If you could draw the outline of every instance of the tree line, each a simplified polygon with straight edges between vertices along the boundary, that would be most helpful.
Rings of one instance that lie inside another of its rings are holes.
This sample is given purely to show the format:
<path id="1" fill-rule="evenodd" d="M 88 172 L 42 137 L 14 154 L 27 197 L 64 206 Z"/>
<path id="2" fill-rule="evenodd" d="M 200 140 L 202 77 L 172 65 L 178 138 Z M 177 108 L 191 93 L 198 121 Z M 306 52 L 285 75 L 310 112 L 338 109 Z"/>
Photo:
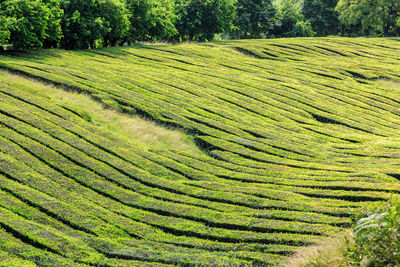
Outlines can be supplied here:
<path id="1" fill-rule="evenodd" d="M 152 42 L 163 41 L 172 42 L 212 40 L 216 38 L 235 39 L 337 35 L 348 36 L 400 36 L 400 0 L 394 0 L 0 0 L 0 44 L 9 44 L 18 49 L 36 48 L 40 47 L 51 48 L 80 49 L 122 45 L 140 42 Z"/>

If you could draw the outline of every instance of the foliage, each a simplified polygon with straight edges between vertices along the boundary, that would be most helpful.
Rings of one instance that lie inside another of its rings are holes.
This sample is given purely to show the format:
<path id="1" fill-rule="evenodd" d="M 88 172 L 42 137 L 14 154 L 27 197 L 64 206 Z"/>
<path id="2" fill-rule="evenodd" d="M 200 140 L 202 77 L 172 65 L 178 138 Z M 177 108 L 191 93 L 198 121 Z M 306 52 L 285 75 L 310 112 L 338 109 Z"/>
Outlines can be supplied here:
<path id="1" fill-rule="evenodd" d="M 126 0 L 128 14 L 130 22 L 130 27 L 129 40 L 134 42 L 139 41 L 149 41 L 168 40 L 177 34 L 177 31 L 174 24 L 175 22 L 175 16 L 174 9 L 175 5 L 174 0 L 164 0 L 160 1 L 156 0 Z"/>
<path id="2" fill-rule="evenodd" d="M 95 48 L 98 41 L 101 40 L 105 46 L 111 45 L 114 46 L 126 37 L 129 25 L 128 18 L 126 13 L 125 4 L 119 0 L 90 0 L 86 1 L 74 0 L 62 0 L 61 5 L 64 12 L 62 23 L 62 27 L 64 35 L 63 46 L 68 49 L 87 48 Z"/>
<path id="3" fill-rule="evenodd" d="M 46 48 L 56 48 L 58 45 L 58 43 L 62 37 L 61 20 L 61 19 L 63 15 L 63 11 L 60 7 L 60 0 L 42 0 L 44 5 L 45 4 L 49 11 L 48 17 L 46 21 L 47 21 L 46 37 L 44 41 L 43 46 Z"/>
<path id="4" fill-rule="evenodd" d="M 61 7 L 64 11 L 64 15 L 61 24 L 64 36 L 63 41 L 63 47 L 69 49 L 90 48 L 88 47 L 94 48 L 96 40 L 101 38 L 103 30 L 103 20 L 98 16 L 98 12 L 97 0 L 79 1 L 81 0 L 63 0 L 61 3 Z"/>
<path id="5" fill-rule="evenodd" d="M 338 34 L 349 36 L 371 35 L 376 36 L 400 36 L 400 3 L 396 0 L 276 0 L 109 0 L 1 0 L 0 5 L 0 44 L 12 44 L 15 49 L 48 48 L 82 49 L 123 45 L 127 43 L 167 41 L 167 42 L 196 41 L 206 41 L 229 38 L 246 39 L 253 38 L 325 36 Z"/>
<path id="6" fill-rule="evenodd" d="M 245 39 L 250 38 L 264 38 L 269 36 L 271 30 L 273 29 L 275 13 L 276 12 L 271 0 L 238 0 L 237 4 L 237 13 L 235 21 L 235 31 L 232 32 L 232 35 L 237 38 Z"/>
<path id="7" fill-rule="evenodd" d="M 18 49 L 41 47 L 46 38 L 54 39 L 58 39 L 61 34 L 52 23 L 49 23 L 49 19 L 54 17 L 54 13 L 58 12 L 55 6 L 51 11 L 41 0 L 36 0 L 32 1 L 28 0 L 7 0 L 0 4 L 0 14 L 1 20 L 6 22 L 7 28 L 1 31 L 3 42 L 8 39 L 10 44 L 11 44 Z"/>
<path id="8" fill-rule="evenodd" d="M 400 34 L 400 2 L 397 0 L 340 0 L 335 10 L 340 14 L 339 18 L 341 22 L 350 27 L 359 24 L 362 26 L 363 33 L 368 35 L 399 36 Z"/>
<path id="9" fill-rule="evenodd" d="M 10 18 L 3 15 L 0 15 L 0 45 L 3 44 L 7 44 L 10 37 L 10 28 L 9 26 L 10 22 Z"/>
<path id="10" fill-rule="evenodd" d="M 177 18 L 176 27 L 179 33 L 179 37 L 183 40 L 196 41 L 194 40 L 200 41 L 211 40 L 215 34 L 227 32 L 232 29 L 237 7 L 235 6 L 236 0 L 176 0 L 176 12 Z"/>
<path id="11" fill-rule="evenodd" d="M 374 209 L 373 211 L 366 214 L 368 217 L 362 218 L 357 221 L 354 227 L 354 231 L 355 245 L 350 247 L 347 254 L 350 265 L 375 266 L 400 266 L 400 197 L 394 197 L 387 203 Z"/>
<path id="12" fill-rule="evenodd" d="M 302 12 L 304 15 L 305 19 L 311 23 L 313 29 L 319 37 L 320 36 L 333 35 L 339 33 L 339 22 L 338 17 L 335 11 L 335 8 L 339 0 L 304 0 L 303 5 Z"/>
<path id="13" fill-rule="evenodd" d="M 276 2 L 277 13 L 276 18 L 275 24 L 275 28 L 273 32 L 275 37 L 299 37 L 314 36 L 315 34 L 309 21 L 306 20 L 301 12 L 301 1 L 295 0 L 282 0 Z"/>
<path id="14" fill-rule="evenodd" d="M 99 9 L 98 16 L 102 18 L 103 24 L 102 34 L 104 46 L 108 46 L 109 45 L 114 46 L 118 44 L 122 44 L 124 39 L 127 37 L 129 28 L 129 22 L 126 8 L 125 3 L 118 0 L 99 0 Z"/>

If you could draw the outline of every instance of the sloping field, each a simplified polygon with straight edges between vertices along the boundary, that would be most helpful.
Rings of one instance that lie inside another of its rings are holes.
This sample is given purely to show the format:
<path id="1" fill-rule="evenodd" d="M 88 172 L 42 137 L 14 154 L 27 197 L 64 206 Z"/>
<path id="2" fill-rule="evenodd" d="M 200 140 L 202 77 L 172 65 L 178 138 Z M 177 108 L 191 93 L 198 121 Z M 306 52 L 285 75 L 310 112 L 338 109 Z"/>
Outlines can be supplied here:
<path id="1" fill-rule="evenodd" d="M 44 50 L 0 56 L 0 143 L 0 260 L 14 265 L 128 265 L 156 264 L 187 265 L 275 265 L 303 246 L 315 244 L 349 226 L 351 211 L 368 202 L 388 199 L 394 193 L 400 193 L 400 39 L 301 38 L 166 46 L 161 45 L 81 51 Z M 142 138 L 139 129 L 130 130 L 138 139 L 121 131 L 122 125 L 136 125 L 128 116 L 112 111 L 93 111 L 90 99 L 80 105 L 68 102 L 84 95 L 60 100 L 57 93 L 61 88 L 86 94 L 106 107 L 157 122 L 153 129 L 172 128 L 171 133 L 160 131 L 158 139 Z M 107 127 L 100 122 L 103 112 L 114 112 Z"/>

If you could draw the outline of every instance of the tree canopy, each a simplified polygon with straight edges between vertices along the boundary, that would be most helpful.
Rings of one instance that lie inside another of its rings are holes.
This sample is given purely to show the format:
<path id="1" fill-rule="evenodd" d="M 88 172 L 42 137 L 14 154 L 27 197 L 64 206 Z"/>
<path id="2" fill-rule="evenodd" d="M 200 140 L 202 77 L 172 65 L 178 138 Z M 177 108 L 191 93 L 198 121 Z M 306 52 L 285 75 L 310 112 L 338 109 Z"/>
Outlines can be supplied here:
<path id="1" fill-rule="evenodd" d="M 82 49 L 147 42 L 168 41 L 178 42 L 185 41 L 211 41 L 217 36 L 234 39 L 311 36 L 343 35 L 354 36 L 366 35 L 373 36 L 400 36 L 400 0 L 394 0 L 84 0 L 0 0 L 0 46 L 6 44 L 12 45 L 15 49 L 50 48 Z"/>
<path id="2" fill-rule="evenodd" d="M 315 34 L 313 30 L 309 21 L 305 20 L 304 16 L 301 11 L 302 9 L 302 2 L 298 0 L 281 0 L 276 2 L 276 6 L 277 12 L 274 33 L 273 31 L 275 37 L 299 37 L 312 36 Z"/>
<path id="3" fill-rule="evenodd" d="M 336 11 L 335 13 L 335 8 L 339 0 L 304 0 L 302 13 L 303 12 L 304 16 L 311 24 L 313 29 L 318 36 L 324 36 L 338 33 L 340 25 L 338 17 Z"/>
<path id="4" fill-rule="evenodd" d="M 176 8 L 177 20 L 176 25 L 179 35 L 182 40 L 187 40 L 192 41 L 196 40 L 200 41 L 211 40 L 216 33 L 222 33 L 227 32 L 233 28 L 233 23 L 236 12 L 235 0 L 176 0 Z"/>
<path id="5" fill-rule="evenodd" d="M 169 40 L 177 34 L 177 31 L 175 27 L 175 4 L 174 0 L 126 0 L 129 20 L 130 21 L 129 40 L 132 41 L 150 41 Z"/>
<path id="6" fill-rule="evenodd" d="M 124 40 L 128 33 L 129 27 L 129 22 L 125 2 L 121 2 L 120 0 L 88 0 L 84 1 L 78 0 L 61 0 L 61 6 L 64 11 L 64 14 L 61 22 L 63 33 L 64 33 L 63 44 L 67 49 L 86 48 L 96 48 L 97 42 L 101 42 L 105 46 L 111 45 L 114 46 Z"/>
<path id="7" fill-rule="evenodd" d="M 274 24 L 274 20 L 276 12 L 271 0 L 238 0 L 237 5 L 237 14 L 235 20 L 235 29 L 233 32 L 233 36 L 240 38 L 258 38 L 267 37 L 273 28 Z"/>
<path id="8" fill-rule="evenodd" d="M 9 24 L 10 24 L 9 18 L 3 15 L 0 15 L 0 44 L 5 43 L 10 39 L 10 28 Z"/>
<path id="9" fill-rule="evenodd" d="M 38 0 L 5 0 L 0 5 L 0 20 L 5 23 L 0 28 L 0 39 L 8 40 L 17 48 L 41 47 L 46 39 L 52 40 L 60 38 L 59 24 L 54 17 L 56 13 L 53 8 L 49 8 L 45 2 Z M 52 1 L 48 1 L 50 7 Z"/>
<path id="10" fill-rule="evenodd" d="M 344 24 L 349 26 L 359 24 L 361 24 L 363 33 L 367 35 L 379 35 L 388 36 L 393 35 L 398 36 L 400 33 L 400 0 L 340 0 L 335 10 L 340 14 L 339 18 Z"/>

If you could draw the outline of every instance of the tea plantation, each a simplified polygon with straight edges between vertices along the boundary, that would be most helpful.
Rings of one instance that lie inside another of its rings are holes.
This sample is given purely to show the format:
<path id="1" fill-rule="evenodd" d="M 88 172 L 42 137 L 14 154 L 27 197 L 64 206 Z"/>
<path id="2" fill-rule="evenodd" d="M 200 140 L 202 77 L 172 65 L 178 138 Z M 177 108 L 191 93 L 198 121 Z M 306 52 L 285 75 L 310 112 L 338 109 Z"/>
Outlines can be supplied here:
<path id="1" fill-rule="evenodd" d="M 342 230 L 350 225 L 350 213 L 366 203 L 388 199 L 400 190 L 400 39 L 295 38 L 291 39 L 229 41 L 212 43 L 173 45 L 152 45 L 77 51 L 43 50 L 0 54 L 0 262 L 14 266 L 100 266 L 187 265 L 276 265 L 304 246 L 317 244 L 330 236 L 340 235 Z M 90 105 L 77 105 L 56 99 L 57 91 L 82 97 L 92 97 L 87 103 L 102 103 L 106 111 L 125 118 L 135 116 L 157 124 L 154 128 L 169 128 L 180 133 L 189 148 L 162 145 L 163 141 L 132 141 L 115 129 L 98 124 Z"/>

